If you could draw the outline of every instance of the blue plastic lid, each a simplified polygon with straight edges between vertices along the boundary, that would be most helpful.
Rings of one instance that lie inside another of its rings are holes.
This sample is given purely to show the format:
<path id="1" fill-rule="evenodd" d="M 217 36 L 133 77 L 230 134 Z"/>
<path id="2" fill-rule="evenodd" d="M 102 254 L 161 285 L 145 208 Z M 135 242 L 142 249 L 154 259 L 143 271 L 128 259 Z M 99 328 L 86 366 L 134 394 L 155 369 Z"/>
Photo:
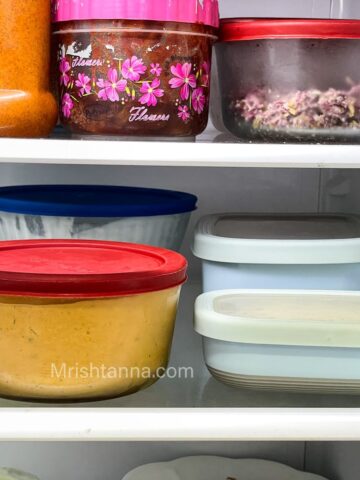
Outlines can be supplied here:
<path id="1" fill-rule="evenodd" d="M 115 186 L 73 185 L 31 185 L 25 186 L 4 187 L 0 188 L 0 211 L 21 214 L 51 216 L 90 217 L 135 217 L 178 214 L 190 212 L 196 209 L 197 197 L 188 193 L 166 190 Z"/>

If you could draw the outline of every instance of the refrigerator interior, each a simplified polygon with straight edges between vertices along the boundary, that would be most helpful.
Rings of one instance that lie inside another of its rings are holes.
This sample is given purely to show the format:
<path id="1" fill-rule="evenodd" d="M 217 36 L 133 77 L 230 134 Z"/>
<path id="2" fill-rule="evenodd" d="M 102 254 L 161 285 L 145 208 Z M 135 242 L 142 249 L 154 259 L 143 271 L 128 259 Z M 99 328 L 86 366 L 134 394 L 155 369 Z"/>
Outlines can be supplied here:
<path id="1" fill-rule="evenodd" d="M 0 168 L 0 185 L 43 184 L 111 184 L 144 187 L 154 187 L 179 190 L 196 194 L 199 198 L 198 209 L 193 216 L 184 242 L 183 253 L 190 262 L 189 281 L 183 291 L 174 339 L 174 343 L 170 367 L 190 367 L 194 370 L 190 378 L 164 379 L 146 390 L 128 397 L 97 403 L 90 406 L 127 407 L 237 407 L 255 406 L 356 407 L 360 405 L 360 398 L 351 396 L 307 395 L 245 391 L 234 390 L 211 379 L 202 360 L 201 339 L 194 333 L 192 325 L 194 300 L 201 292 L 201 272 L 200 263 L 191 253 L 191 245 L 195 226 L 198 219 L 205 214 L 225 212 L 262 212 L 271 213 L 304 212 L 337 212 L 360 213 L 360 195 L 359 190 L 360 174 L 359 170 L 288 169 L 184 167 L 101 166 L 9 164 L 1 163 Z M 351 1 L 311 0 L 296 1 L 280 0 L 255 0 L 251 1 L 222 0 L 220 4 L 222 16 L 306 16 L 310 17 L 355 16 L 359 13 L 355 3 Z M 0 407 L 22 407 L 39 405 L 0 399 Z M 170 158 L 174 144 L 167 143 Z M 241 143 L 237 147 L 241 156 Z M 216 92 L 212 102 L 217 101 Z M 215 127 L 209 125 L 210 131 Z"/>
<path id="2" fill-rule="evenodd" d="M 165 167 L 144 167 L 13 165 L 0 164 L 0 185 L 56 183 L 112 184 L 167 188 L 187 191 L 199 195 L 199 207 L 192 219 L 184 244 L 183 252 L 190 261 L 190 281 L 184 289 L 175 335 L 171 366 L 190 365 L 195 368 L 195 377 L 190 379 L 164 380 L 145 391 L 132 396 L 91 405 L 105 407 L 261 407 L 265 406 L 282 407 L 286 406 L 323 407 L 360 407 L 360 398 L 322 395 L 308 395 L 238 391 L 222 385 L 211 379 L 203 364 L 200 339 L 192 330 L 192 312 L 194 299 L 201 291 L 201 278 L 200 263 L 192 256 L 190 247 L 196 222 L 203 214 L 221 212 L 337 212 L 360 213 L 360 172 L 356 170 L 207 168 Z M 281 462 L 300 470 L 304 470 L 322 475 L 330 480 L 358 480 L 360 467 L 360 443 L 332 442 L 325 443 L 319 442 L 213 443 L 140 443 L 50 443 L 22 442 L 10 443 L 0 442 L 0 465 L 10 466 L 29 471 L 39 476 L 40 480 L 120 480 L 130 470 L 145 463 L 170 460 L 187 455 L 219 455 L 237 458 L 260 458 Z M 360 16 L 360 2 L 356 0 L 221 0 L 221 12 L 223 16 L 285 16 L 350 18 Z M 1 399 L 0 407 L 22 407 L 30 404 Z M 168 144 L 170 157 L 172 145 Z"/>
<path id="3" fill-rule="evenodd" d="M 184 244 L 183 252 L 190 262 L 189 280 L 183 289 L 175 332 L 170 367 L 191 368 L 187 374 L 184 370 L 176 379 L 167 378 L 161 380 L 148 389 L 127 397 L 87 404 L 83 403 L 64 405 L 68 407 L 178 407 L 262 407 L 266 406 L 281 407 L 359 407 L 360 398 L 356 396 L 309 395 L 265 392 L 233 389 L 214 380 L 207 371 L 202 356 L 201 338 L 193 330 L 193 307 L 195 299 L 201 292 L 201 264 L 192 254 L 190 249 L 197 220 L 203 215 L 210 213 L 229 212 L 359 212 L 359 172 L 350 170 L 286 169 L 258 169 L 154 167 L 46 166 L 25 165 L 20 167 L 1 165 L 0 170 L 1 184 L 62 183 L 94 183 L 167 188 L 195 193 L 199 198 L 199 207 L 192 218 Z M 45 405 L 0 399 L 0 407 L 19 407 L 30 406 L 36 408 Z"/>

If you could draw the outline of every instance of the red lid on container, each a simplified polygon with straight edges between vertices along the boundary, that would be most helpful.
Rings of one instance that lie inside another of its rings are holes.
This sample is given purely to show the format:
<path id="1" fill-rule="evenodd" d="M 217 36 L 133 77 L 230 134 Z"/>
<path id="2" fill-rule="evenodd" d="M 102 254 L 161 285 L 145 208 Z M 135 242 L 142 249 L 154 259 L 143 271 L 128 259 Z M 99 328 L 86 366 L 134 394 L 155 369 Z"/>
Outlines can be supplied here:
<path id="1" fill-rule="evenodd" d="M 185 258 L 179 254 L 165 249 L 134 244 L 98 241 L 76 240 L 23 240 L 25 241 L 0 242 L 0 295 L 89 298 L 130 295 L 166 289 L 180 285 L 186 281 L 187 262 Z"/>
<path id="2" fill-rule="evenodd" d="M 221 20 L 220 40 L 226 42 L 250 40 L 273 39 L 292 39 L 296 38 L 307 39 L 360 39 L 360 20 L 308 19 L 238 19 L 234 18 Z"/>

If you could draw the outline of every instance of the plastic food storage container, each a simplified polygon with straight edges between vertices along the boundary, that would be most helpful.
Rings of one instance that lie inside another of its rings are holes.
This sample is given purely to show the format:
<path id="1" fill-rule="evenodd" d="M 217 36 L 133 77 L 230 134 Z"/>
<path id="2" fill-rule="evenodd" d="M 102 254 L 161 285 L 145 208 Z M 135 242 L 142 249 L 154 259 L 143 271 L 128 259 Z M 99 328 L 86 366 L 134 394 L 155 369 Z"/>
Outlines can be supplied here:
<path id="1" fill-rule="evenodd" d="M 1 468 L 0 466 L 0 480 L 38 480 L 38 478 L 30 474 L 11 468 Z"/>
<path id="2" fill-rule="evenodd" d="M 181 458 L 170 462 L 145 465 L 134 470 L 125 476 L 123 480 L 168 480 L 172 479 L 181 480 L 264 480 L 325 480 L 323 477 L 298 471 L 290 467 L 277 463 L 263 460 L 243 459 L 234 459 L 212 456 L 194 456 Z"/>
<path id="3" fill-rule="evenodd" d="M 360 142 L 360 72 L 357 66 L 360 60 L 360 20 L 268 19 L 228 19 L 221 22 L 221 42 L 216 46 L 221 88 L 223 119 L 228 131 L 242 139 L 255 141 Z"/>
<path id="4" fill-rule="evenodd" d="M 217 0 L 187 0 L 186 9 L 182 0 L 157 0 L 153 2 L 138 0 L 127 2 L 92 0 L 53 0 L 54 52 L 58 59 L 58 77 L 61 117 L 63 125 L 74 134 L 85 135 L 106 135 L 169 137 L 192 137 L 201 133 L 206 127 L 208 119 L 212 44 L 217 38 L 219 20 Z"/>
<path id="5" fill-rule="evenodd" d="M 57 109 L 56 102 L 49 90 L 50 50 L 50 2 L 43 0 L 33 0 L 29 1 L 19 0 L 0 0 L 0 137 L 40 137 L 49 135 L 57 122 Z"/>
<path id="6" fill-rule="evenodd" d="M 0 240 L 12 240 L 46 238 L 65 238 L 121 241 L 148 244 L 176 250 L 180 249 L 192 211 L 196 209 L 197 197 L 187 193 L 165 190 L 115 186 L 67 185 L 32 185 L 0 188 Z"/>
<path id="7" fill-rule="evenodd" d="M 0 395 L 11 398 L 58 401 L 93 400 L 130 394 L 149 386 L 165 373 L 170 350 L 181 285 L 185 282 L 187 263 L 181 255 L 164 249 L 124 243 L 77 240 L 31 240 L 0 243 Z"/>
<path id="8" fill-rule="evenodd" d="M 257 214 L 253 215 L 231 213 L 207 216 L 200 220 L 196 230 L 193 251 L 196 256 L 202 259 L 204 291 L 239 288 L 260 289 L 264 288 L 277 289 L 360 290 L 360 217 L 353 215 L 329 214 L 287 214 L 279 215 Z"/>
<path id="9" fill-rule="evenodd" d="M 195 310 L 195 330 L 203 336 L 203 346 L 206 365 L 213 376 L 219 380 L 232 386 L 249 388 L 306 392 L 353 394 L 360 394 L 360 292 L 250 290 L 223 290 L 204 294 L 197 299 Z"/>

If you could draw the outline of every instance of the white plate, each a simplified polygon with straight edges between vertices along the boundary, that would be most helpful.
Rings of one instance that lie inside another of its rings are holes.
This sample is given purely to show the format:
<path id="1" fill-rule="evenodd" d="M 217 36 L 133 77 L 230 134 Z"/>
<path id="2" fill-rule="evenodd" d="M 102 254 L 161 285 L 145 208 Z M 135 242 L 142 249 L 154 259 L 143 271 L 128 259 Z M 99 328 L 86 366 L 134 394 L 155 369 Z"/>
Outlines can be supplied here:
<path id="1" fill-rule="evenodd" d="M 158 463 L 146 465 L 138 468 L 126 475 L 123 480 L 228 480 L 229 477 L 232 480 L 325 480 L 324 477 L 298 471 L 284 465 L 268 461 L 261 460 L 243 459 L 237 460 L 212 456 L 195 456 L 182 458 L 168 463 Z"/>

